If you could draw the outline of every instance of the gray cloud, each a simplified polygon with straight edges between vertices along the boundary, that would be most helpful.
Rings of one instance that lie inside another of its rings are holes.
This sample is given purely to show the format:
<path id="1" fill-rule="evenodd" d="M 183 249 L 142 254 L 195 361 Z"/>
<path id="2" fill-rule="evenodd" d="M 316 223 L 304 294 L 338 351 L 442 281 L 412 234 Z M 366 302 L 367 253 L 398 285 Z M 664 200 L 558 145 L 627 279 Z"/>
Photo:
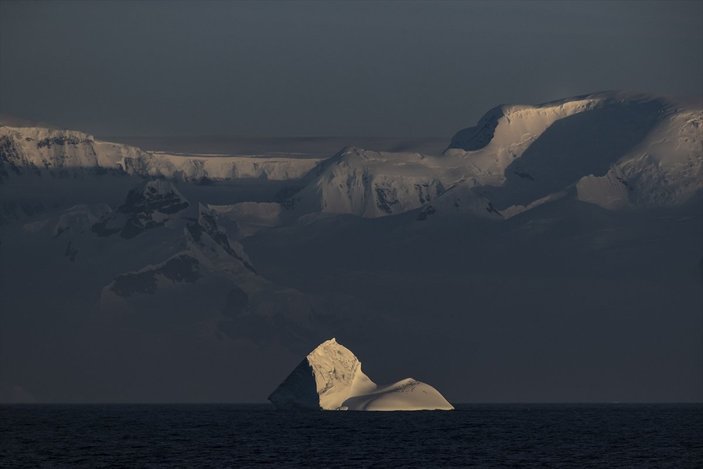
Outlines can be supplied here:
<path id="1" fill-rule="evenodd" d="M 699 2 L 344 2 L 5 2 L 0 3 L 0 112 L 110 135 L 218 134 L 248 136 L 366 135 L 371 136 L 447 136 L 476 120 L 486 109 L 503 102 L 539 102 L 596 90 L 621 88 L 660 94 L 700 95 L 703 72 L 703 4 Z"/>

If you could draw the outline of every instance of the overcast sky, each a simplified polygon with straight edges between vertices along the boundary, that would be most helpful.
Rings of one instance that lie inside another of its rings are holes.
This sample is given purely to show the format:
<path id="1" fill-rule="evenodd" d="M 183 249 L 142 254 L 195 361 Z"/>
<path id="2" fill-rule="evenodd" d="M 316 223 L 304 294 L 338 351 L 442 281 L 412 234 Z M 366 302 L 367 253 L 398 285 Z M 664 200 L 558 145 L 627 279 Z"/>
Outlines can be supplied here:
<path id="1" fill-rule="evenodd" d="M 598 2 L 308 2 L 74 2 L 32 2 L 2 1 L 0 8 L 0 112 L 104 135 L 371 136 L 447 136 L 475 122 L 486 110 L 500 103 L 534 103 L 605 89 L 621 89 L 682 96 L 703 95 L 703 2 L 602 1 Z"/>

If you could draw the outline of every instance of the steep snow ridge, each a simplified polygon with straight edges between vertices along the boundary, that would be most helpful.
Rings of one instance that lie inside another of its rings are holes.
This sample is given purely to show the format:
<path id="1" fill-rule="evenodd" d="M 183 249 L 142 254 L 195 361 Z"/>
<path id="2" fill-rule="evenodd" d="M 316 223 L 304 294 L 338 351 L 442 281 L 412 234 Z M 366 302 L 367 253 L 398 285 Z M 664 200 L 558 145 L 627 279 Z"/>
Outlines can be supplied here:
<path id="1" fill-rule="evenodd" d="M 315 181 L 297 195 L 299 210 L 335 213 L 348 213 L 371 218 L 400 213 L 424 207 L 423 213 L 429 214 L 443 206 L 453 212 L 496 215 L 488 202 L 469 192 L 471 188 L 481 185 L 501 184 L 504 180 L 503 174 L 506 167 L 555 121 L 566 116 L 592 109 L 600 100 L 596 98 L 587 98 L 574 101 L 566 101 L 540 106 L 503 106 L 490 111 L 469 134 L 454 139 L 452 145 L 462 144 L 466 148 L 477 148 L 473 151 L 450 147 L 442 157 L 408 153 L 375 152 L 352 147 L 337 155 L 334 162 L 326 164 Z M 448 188 L 459 188 L 451 194 L 443 195 Z"/>
<path id="2" fill-rule="evenodd" d="M 643 96 L 623 96 L 617 94 L 604 99 L 592 109 L 565 117 L 556 121 L 540 135 L 519 157 L 504 168 L 501 184 L 488 184 L 482 190 L 500 211 L 513 205 L 526 206 L 551 194 L 572 189 L 582 177 L 590 175 L 602 176 L 621 160 L 638 148 L 642 148 L 656 128 L 667 122 L 679 111 L 673 103 L 662 99 Z"/>
<path id="3" fill-rule="evenodd" d="M 405 212 L 418 208 L 440 196 L 449 187 L 462 179 L 463 171 L 458 160 L 453 161 L 442 157 L 428 156 L 415 153 L 401 153 L 377 152 L 350 147 L 344 150 L 325 166 L 316 179 L 295 197 L 298 209 L 304 211 L 319 211 L 329 213 L 347 213 L 370 218 Z"/>
<path id="4" fill-rule="evenodd" d="M 147 230 L 165 225 L 176 214 L 189 207 L 189 203 L 171 182 L 163 180 L 150 180 L 129 191 L 123 204 L 114 212 L 108 212 L 97 222 L 92 227 L 92 231 L 101 236 L 109 236 L 119 232 L 121 237 L 131 239 Z"/>
<path id="5" fill-rule="evenodd" d="M 291 344 L 312 333 L 328 333 L 310 299 L 299 291 L 270 281 L 257 273 L 242 247 L 220 223 L 221 218 L 204 204 L 192 204 L 178 191 L 175 182 L 160 179 L 143 182 L 125 190 L 123 199 L 113 208 L 105 203 L 75 204 L 63 210 L 57 207 L 18 226 L 7 227 L 17 235 L 3 238 L 3 247 L 17 245 L 19 237 L 35 245 L 41 254 L 29 256 L 26 261 L 41 261 L 42 265 L 52 265 L 56 276 L 69 276 L 87 292 L 86 297 L 100 296 L 95 306 L 102 318 L 109 321 L 127 317 L 140 317 L 161 322 L 162 327 L 186 323 L 202 326 L 205 333 L 243 341 L 286 340 Z M 70 189 L 73 177 L 52 182 Z M 42 182 L 40 178 L 28 178 L 29 182 Z"/>
<path id="6" fill-rule="evenodd" d="M 10 170 L 15 173 L 47 171 L 74 170 L 72 171 L 103 169 L 112 170 L 129 170 L 124 162 L 147 158 L 147 154 L 139 149 L 131 146 L 97 141 L 89 134 L 71 130 L 61 130 L 38 127 L 16 127 L 0 126 L 0 169 L 4 168 L 6 173 Z"/>
<path id="7" fill-rule="evenodd" d="M 239 243 L 230 239 L 227 232 L 219 226 L 216 213 L 205 205 L 200 204 L 198 210 L 198 218 L 197 223 L 189 223 L 186 228 L 185 232 L 188 243 L 191 247 L 197 246 L 195 249 L 206 255 L 212 265 L 219 264 L 224 258 L 226 267 L 231 256 L 241 262 L 244 267 L 253 273 L 257 273 L 248 257 Z"/>
<path id="8" fill-rule="evenodd" d="M 110 169 L 117 170 L 123 167 L 119 164 L 125 159 L 136 159 L 145 157 L 145 153 L 135 147 L 96 141 L 91 135 L 73 130 L 60 130 L 37 127 L 14 127 L 0 126 L 0 174 L 5 175 L 12 173 L 20 174 L 26 171 L 34 172 L 51 171 Z"/>
<path id="9" fill-rule="evenodd" d="M 116 296 L 126 298 L 141 295 L 155 295 L 160 289 L 163 293 L 184 283 L 194 283 L 210 276 L 226 275 L 233 280 L 232 286 L 245 285 L 247 291 L 266 283 L 263 279 L 258 278 L 249 260 L 244 253 L 240 245 L 233 246 L 222 231 L 218 228 L 205 208 L 201 205 L 197 222 L 189 223 L 184 231 L 186 249 L 178 252 L 159 264 L 146 266 L 136 271 L 120 274 L 108 285 L 103 289 L 101 300 L 103 307 L 118 300 Z"/>
<path id="10" fill-rule="evenodd" d="M 158 152 L 147 152 L 132 146 L 96 140 L 92 135 L 70 130 L 59 130 L 36 127 L 14 127 L 0 126 L 0 177 L 31 172 L 81 171 L 111 170 L 135 175 L 194 181 L 206 179 L 222 180 L 258 178 L 269 180 L 285 180 L 302 178 L 322 160 L 313 158 L 262 157 L 256 156 L 213 156 L 177 155 Z"/>
<path id="11" fill-rule="evenodd" d="M 453 408 L 436 389 L 424 383 L 408 378 L 387 386 L 378 386 L 363 373 L 360 361 L 351 351 L 332 338 L 322 343 L 306 356 L 277 389 L 270 395 L 269 400 L 279 408 L 300 408 L 330 410 L 372 410 L 379 411 L 402 410 L 452 410 Z"/>
<path id="12" fill-rule="evenodd" d="M 472 129 L 470 137 L 462 130 L 451 145 L 475 149 L 471 151 L 449 148 L 445 154 L 467 158 L 476 167 L 483 193 L 504 216 L 526 210 L 564 195 L 575 187 L 578 199 L 612 209 L 663 207 L 683 203 L 703 188 L 703 134 L 701 124 L 703 112 L 700 105 L 647 95 L 619 92 L 605 92 L 569 100 L 563 100 L 534 107 L 502 107 L 500 112 L 489 113 L 482 125 Z M 487 132 L 491 132 L 491 141 L 479 149 L 476 139 L 482 142 Z M 528 133 L 521 133 L 526 127 L 531 127 Z M 495 125 L 486 124 L 492 119 Z"/>
<path id="13" fill-rule="evenodd" d="M 311 301 L 300 291 L 276 284 L 258 274 L 241 246 L 219 223 L 217 214 L 203 204 L 191 205 L 169 216 L 168 223 L 150 226 L 149 232 L 129 238 L 102 236 L 100 252 L 121 247 L 136 246 L 126 260 L 129 267 L 114 275 L 101 288 L 99 310 L 105 318 L 118 318 L 130 315 L 149 317 L 158 316 L 169 325 L 184 321 L 193 321 L 201 327 L 204 335 L 215 334 L 219 340 L 225 337 L 235 340 L 254 342 L 273 339 L 294 342 L 321 328 L 320 314 L 313 309 Z M 158 257 L 145 253 L 152 247 L 164 255 Z M 86 260 L 92 253 L 84 250 L 82 256 Z M 158 181 L 170 186 L 169 181 Z M 268 331 L 264 337 L 261 332 Z"/>
<path id="14" fill-rule="evenodd" d="M 184 239 L 185 249 L 177 252 L 161 263 L 146 266 L 133 272 L 126 272 L 115 277 L 114 281 L 103 289 L 101 300 L 103 308 L 111 307 L 114 302 L 125 298 L 143 295 L 153 295 L 159 292 L 164 293 L 180 284 L 216 280 L 227 277 L 233 286 L 243 287 L 248 292 L 265 286 L 267 282 L 262 278 L 258 277 L 249 260 L 238 243 L 230 242 L 225 232 L 219 228 L 211 213 L 203 206 L 199 204 L 197 221 L 191 221 L 190 217 L 180 219 L 177 227 L 185 224 L 182 231 Z"/>
<path id="15" fill-rule="evenodd" d="M 537 106 L 519 105 L 503 105 L 490 111 L 481 119 L 476 127 L 460 131 L 453 138 L 449 148 L 445 152 L 445 156 L 466 158 L 483 185 L 498 185 L 503 182 L 503 175 L 506 168 L 514 159 L 519 158 L 532 142 L 556 121 L 572 115 L 590 110 L 603 103 L 603 97 L 594 96 L 553 102 Z"/>
<path id="16" fill-rule="evenodd" d="M 686 201 L 703 188 L 703 111 L 699 109 L 684 109 L 672 114 L 655 128 L 644 141 L 612 166 L 606 174 L 600 176 L 590 175 L 583 177 L 576 186 L 578 199 L 596 204 L 608 209 L 619 209 L 629 207 L 656 207 L 677 205 Z"/>
<path id="17" fill-rule="evenodd" d="M 532 106 L 523 105 L 503 106 L 492 109 L 474 127 L 458 132 L 441 157 L 411 153 L 375 152 L 349 146 L 328 160 L 272 157 L 181 155 L 144 151 L 130 146 L 98 141 L 86 133 L 33 127 L 0 127 L 0 179 L 23 173 L 108 171 L 191 182 L 255 179 L 276 181 L 301 180 L 305 187 L 282 202 L 281 206 L 240 207 L 229 211 L 225 219 L 247 219 L 247 234 L 316 212 L 353 215 L 372 218 L 417 211 L 419 220 L 438 213 L 506 218 L 567 195 L 610 209 L 647 208 L 682 204 L 703 188 L 703 157 L 702 106 L 686 105 L 667 98 L 617 92 L 605 92 Z"/>
<path id="18" fill-rule="evenodd" d="M 700 105 L 685 105 L 669 99 L 619 92 L 605 92 L 533 106 L 502 106 L 489 111 L 475 127 L 459 132 L 442 156 L 430 156 L 413 153 L 377 152 L 349 147 L 312 172 L 306 187 L 290 200 L 298 213 L 321 212 L 352 214 L 370 218 L 391 215 L 419 209 L 419 220 L 437 213 L 460 213 L 501 218 L 506 218 L 574 193 L 580 200 L 598 204 L 610 209 L 658 207 L 683 203 L 701 189 L 703 156 Z"/>

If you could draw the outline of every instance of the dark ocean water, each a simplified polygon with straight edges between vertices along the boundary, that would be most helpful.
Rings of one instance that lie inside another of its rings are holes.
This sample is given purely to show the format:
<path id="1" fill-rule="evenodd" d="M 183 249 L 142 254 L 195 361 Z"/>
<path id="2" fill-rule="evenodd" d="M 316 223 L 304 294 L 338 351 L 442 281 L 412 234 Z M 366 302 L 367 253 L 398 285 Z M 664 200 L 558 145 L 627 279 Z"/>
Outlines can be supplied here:
<path id="1" fill-rule="evenodd" d="M 103 467 L 116 466 L 139 467 L 271 467 L 294 466 L 321 467 L 507 467 L 703 467 L 703 405 L 462 405 L 453 412 L 399 412 L 383 413 L 341 412 L 280 412 L 263 405 L 0 405 L 0 467 Z"/>

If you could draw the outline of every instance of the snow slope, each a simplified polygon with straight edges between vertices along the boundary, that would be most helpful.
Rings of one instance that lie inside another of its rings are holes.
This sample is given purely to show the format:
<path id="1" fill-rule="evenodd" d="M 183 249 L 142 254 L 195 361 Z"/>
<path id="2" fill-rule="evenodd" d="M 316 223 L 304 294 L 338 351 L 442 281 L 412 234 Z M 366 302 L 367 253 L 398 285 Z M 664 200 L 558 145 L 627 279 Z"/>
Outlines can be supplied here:
<path id="1" fill-rule="evenodd" d="M 453 408 L 436 389 L 424 383 L 408 378 L 386 386 L 378 386 L 363 373 L 360 362 L 352 352 L 332 338 L 319 345 L 299 364 L 269 398 L 279 408 L 304 408 L 328 410 L 358 410 L 381 411 L 420 410 L 452 410 Z"/>
<path id="2" fill-rule="evenodd" d="M 347 148 L 312 172 L 307 186 L 292 199 L 300 212 L 345 213 L 374 218 L 421 209 L 423 214 L 462 212 L 506 218 L 571 192 L 579 199 L 611 209 L 661 207 L 682 204 L 703 188 L 703 107 L 657 97 L 616 92 L 606 92 L 533 106 L 502 106 L 489 111 L 476 126 L 457 133 L 442 157 L 408 153 L 375 152 L 356 148 Z"/>
<path id="3" fill-rule="evenodd" d="M 303 176 L 318 164 L 320 160 L 313 158 L 260 157 L 256 156 L 182 155 L 155 152 L 147 152 L 133 146 L 101 141 L 83 132 L 35 127 L 16 127 L 0 126 L 0 178 L 26 173 L 41 173 L 68 174 L 101 171 L 113 171 L 142 176 L 161 177 L 190 181 L 248 179 L 257 178 L 268 180 L 280 180 L 297 179 Z"/>
<path id="4" fill-rule="evenodd" d="M 69 173 L 90 171 L 113 171 L 136 175 L 202 183 L 248 179 L 279 181 L 303 180 L 304 187 L 285 201 L 285 207 L 294 209 L 292 218 L 315 212 L 348 214 L 373 218 L 419 210 L 421 219 L 436 213 L 467 213 L 494 218 L 507 218 L 566 194 L 608 209 L 647 208 L 681 205 L 703 188 L 703 106 L 659 97 L 618 92 L 604 92 L 532 106 L 522 105 L 500 106 L 488 112 L 475 126 L 456 133 L 444 155 L 434 156 L 416 153 L 378 152 L 349 146 L 329 159 L 232 156 L 183 155 L 143 151 L 135 147 L 99 141 L 86 133 L 34 127 L 0 127 L 0 178 L 23 173 Z"/>
<path id="5" fill-rule="evenodd" d="M 299 291 L 273 282 L 259 274 L 238 241 L 239 232 L 227 217 L 222 217 L 202 203 L 191 203 L 176 186 L 175 182 L 163 179 L 143 179 L 122 193 L 122 186 L 132 178 L 117 178 L 121 185 L 113 187 L 111 179 L 100 177 L 101 187 L 97 190 L 91 185 L 89 195 L 93 203 L 75 203 L 66 208 L 53 208 L 48 201 L 45 210 L 18 223 L 7 223 L 0 232 L 3 263 L 21 271 L 42 272 L 50 279 L 58 276 L 77 285 L 75 291 L 94 302 L 91 306 L 93 316 L 118 320 L 122 317 L 153 319 L 157 311 L 167 316 L 166 321 L 181 320 L 210 330 L 209 335 L 255 341 L 280 336 L 293 341 L 320 327 L 313 322 L 317 317 L 308 298 Z M 78 181 L 71 178 L 54 181 L 68 191 L 79 186 Z M 105 203 L 101 190 L 120 194 L 118 203 Z M 41 177 L 27 176 L 28 189 L 44 182 Z M 61 290 L 52 294 L 66 298 L 68 292 Z M 13 297 L 20 303 L 27 302 L 15 293 Z M 85 195 L 79 190 L 76 196 L 79 201 Z M 277 332 L 272 323 L 282 326 Z M 9 294 L 3 281 L 2 291 Z M 273 335 L 260 334 L 264 329 Z M 9 253 L 5 246 L 13 246 Z"/>
<path id="6" fill-rule="evenodd" d="M 304 334 L 315 325 L 310 322 L 316 318 L 308 299 L 298 291 L 278 285 L 259 275 L 241 245 L 229 236 L 228 231 L 219 225 L 217 214 L 201 203 L 195 208 L 181 198 L 175 207 L 172 201 L 167 214 L 140 203 L 135 210 L 125 210 L 134 194 L 152 193 L 151 189 L 157 182 L 159 193 L 168 195 L 179 194 L 169 181 L 148 181 L 142 188 L 132 191 L 118 211 L 127 213 L 127 220 L 117 224 L 117 228 L 112 229 L 103 222 L 115 223 L 111 215 L 94 225 L 92 231 L 100 237 L 118 236 L 129 239 L 161 229 L 161 233 L 153 233 L 155 240 L 172 245 L 170 257 L 157 263 L 150 263 L 135 270 L 118 273 L 101 291 L 99 307 L 103 314 L 122 315 L 128 312 L 146 315 L 155 307 L 174 313 L 180 311 L 198 313 L 201 308 L 209 309 L 207 316 L 214 317 L 213 326 L 218 334 L 244 338 L 257 329 L 270 328 L 274 323 L 285 326 L 281 334 Z M 151 196 L 162 205 L 165 197 Z"/>

